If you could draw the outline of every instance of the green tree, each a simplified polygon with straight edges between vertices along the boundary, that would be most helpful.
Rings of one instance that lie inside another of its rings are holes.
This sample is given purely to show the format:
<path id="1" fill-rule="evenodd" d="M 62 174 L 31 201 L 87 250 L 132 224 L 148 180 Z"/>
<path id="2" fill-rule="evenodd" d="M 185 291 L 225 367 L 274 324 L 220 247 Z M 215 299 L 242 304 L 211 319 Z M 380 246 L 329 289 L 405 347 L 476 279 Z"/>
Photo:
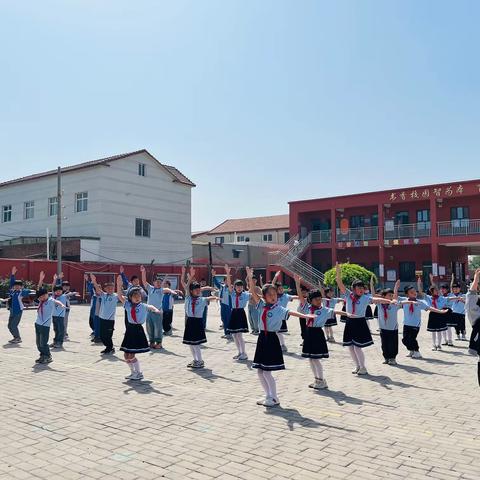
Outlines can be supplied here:
<path id="1" fill-rule="evenodd" d="M 377 278 L 374 273 L 359 265 L 355 264 L 345 263 L 340 266 L 341 270 L 341 277 L 343 282 L 348 289 L 354 280 L 359 280 L 363 281 L 367 285 L 369 285 L 371 277 L 373 276 L 374 284 L 377 284 Z M 324 285 L 331 287 L 336 287 L 336 272 L 335 267 L 325 272 Z"/>
<path id="2" fill-rule="evenodd" d="M 476 255 L 469 258 L 469 269 L 471 270 L 475 270 L 478 268 L 480 268 L 480 255 Z"/>

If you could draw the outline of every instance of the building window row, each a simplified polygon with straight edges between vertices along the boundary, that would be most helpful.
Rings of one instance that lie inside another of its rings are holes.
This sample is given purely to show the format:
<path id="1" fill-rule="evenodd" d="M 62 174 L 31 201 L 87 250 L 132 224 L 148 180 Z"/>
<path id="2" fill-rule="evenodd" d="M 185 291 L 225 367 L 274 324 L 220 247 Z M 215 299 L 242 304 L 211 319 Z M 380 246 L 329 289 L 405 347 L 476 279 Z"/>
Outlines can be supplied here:
<path id="1" fill-rule="evenodd" d="M 88 211 L 88 192 L 80 192 L 75 194 L 75 211 L 76 213 Z M 24 201 L 23 210 L 23 219 L 28 220 L 35 218 L 35 200 Z M 1 211 L 1 219 L 2 223 L 7 223 L 13 221 L 13 215 L 12 204 L 7 205 L 3 205 Z M 47 211 L 49 217 L 56 216 L 58 212 L 58 200 L 57 196 L 48 198 Z"/>

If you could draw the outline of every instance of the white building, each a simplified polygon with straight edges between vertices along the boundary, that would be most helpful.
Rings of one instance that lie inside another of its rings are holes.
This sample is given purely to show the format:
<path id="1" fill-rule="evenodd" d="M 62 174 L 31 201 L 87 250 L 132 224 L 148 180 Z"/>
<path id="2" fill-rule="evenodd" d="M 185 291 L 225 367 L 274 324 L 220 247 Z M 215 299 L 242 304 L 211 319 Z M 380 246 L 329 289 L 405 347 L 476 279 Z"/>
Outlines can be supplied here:
<path id="1" fill-rule="evenodd" d="M 247 243 L 263 243 L 284 244 L 289 238 L 289 214 L 285 215 L 279 215 L 237 219 L 229 219 L 209 231 L 197 232 L 192 234 L 192 240 L 199 242 L 211 242 L 215 244 L 232 243 L 236 244 Z"/>
<path id="2" fill-rule="evenodd" d="M 80 260 L 85 261 L 112 261 L 137 263 L 152 262 L 166 264 L 183 261 L 192 256 L 191 235 L 191 188 L 195 186 L 192 182 L 174 167 L 162 164 L 145 149 L 134 152 L 114 156 L 62 168 L 62 196 L 63 212 L 62 237 L 82 237 Z M 54 170 L 0 183 L 0 239 L 16 237 L 44 237 L 48 228 L 51 234 L 56 235 L 57 192 L 57 177 Z"/>

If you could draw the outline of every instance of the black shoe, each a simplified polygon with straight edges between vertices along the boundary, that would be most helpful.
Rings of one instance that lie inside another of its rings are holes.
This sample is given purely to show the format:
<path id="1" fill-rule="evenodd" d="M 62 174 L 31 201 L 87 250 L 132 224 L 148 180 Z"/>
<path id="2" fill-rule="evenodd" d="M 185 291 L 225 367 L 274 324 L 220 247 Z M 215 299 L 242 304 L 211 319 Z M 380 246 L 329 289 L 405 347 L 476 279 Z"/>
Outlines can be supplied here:
<path id="1" fill-rule="evenodd" d="M 35 363 L 39 364 L 43 362 L 43 358 L 45 357 L 41 356 L 39 358 L 35 360 Z"/>

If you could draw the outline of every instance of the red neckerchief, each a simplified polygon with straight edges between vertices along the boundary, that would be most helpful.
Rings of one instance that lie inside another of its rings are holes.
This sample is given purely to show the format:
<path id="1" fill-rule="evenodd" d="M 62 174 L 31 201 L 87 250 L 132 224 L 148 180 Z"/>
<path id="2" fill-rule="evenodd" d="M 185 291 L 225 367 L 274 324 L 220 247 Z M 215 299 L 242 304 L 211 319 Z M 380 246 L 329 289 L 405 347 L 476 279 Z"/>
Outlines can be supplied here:
<path id="1" fill-rule="evenodd" d="M 273 305 L 265 305 L 263 308 L 263 310 L 261 318 L 264 328 L 264 331 L 266 335 L 267 333 L 267 315 L 270 310 L 275 306 L 275 304 Z"/>
<path id="2" fill-rule="evenodd" d="M 40 314 L 40 317 L 42 321 L 43 319 L 43 308 L 45 301 L 40 301 L 39 306 L 37 310 Z"/>
<path id="3" fill-rule="evenodd" d="M 137 322 L 136 309 L 136 305 L 132 304 L 130 312 L 131 314 L 132 319 L 134 323 L 139 323 Z"/>
<path id="4" fill-rule="evenodd" d="M 411 303 L 409 305 L 409 311 L 412 315 L 414 312 L 414 305 L 415 304 Z M 414 301 L 412 300 L 408 299 L 411 301 Z"/>
<path id="5" fill-rule="evenodd" d="M 195 310 L 197 299 L 197 297 L 192 297 L 192 301 L 191 305 L 192 309 L 192 316 L 195 316 Z"/>
<path id="6" fill-rule="evenodd" d="M 440 297 L 437 295 L 432 295 L 432 305 L 434 308 L 438 308 L 437 303 L 437 299 Z"/>
<path id="7" fill-rule="evenodd" d="M 311 307 L 310 305 L 310 313 L 312 314 L 316 314 L 314 313 L 322 307 L 320 307 L 318 308 L 312 305 Z M 307 321 L 307 327 L 312 327 L 313 325 L 314 319 L 310 318 L 308 318 Z"/>
<path id="8" fill-rule="evenodd" d="M 354 316 L 356 309 L 356 302 L 360 297 L 351 293 L 350 296 L 351 301 L 352 305 L 352 312 L 351 312 Z"/>
<path id="9" fill-rule="evenodd" d="M 384 304 L 382 303 L 381 305 L 383 309 L 384 313 L 384 320 L 386 324 L 388 317 L 388 304 Z"/>
<path id="10" fill-rule="evenodd" d="M 236 292 L 236 297 L 235 302 L 236 302 L 235 304 L 237 309 L 240 308 L 239 305 L 239 299 L 241 295 L 241 293 Z"/>

